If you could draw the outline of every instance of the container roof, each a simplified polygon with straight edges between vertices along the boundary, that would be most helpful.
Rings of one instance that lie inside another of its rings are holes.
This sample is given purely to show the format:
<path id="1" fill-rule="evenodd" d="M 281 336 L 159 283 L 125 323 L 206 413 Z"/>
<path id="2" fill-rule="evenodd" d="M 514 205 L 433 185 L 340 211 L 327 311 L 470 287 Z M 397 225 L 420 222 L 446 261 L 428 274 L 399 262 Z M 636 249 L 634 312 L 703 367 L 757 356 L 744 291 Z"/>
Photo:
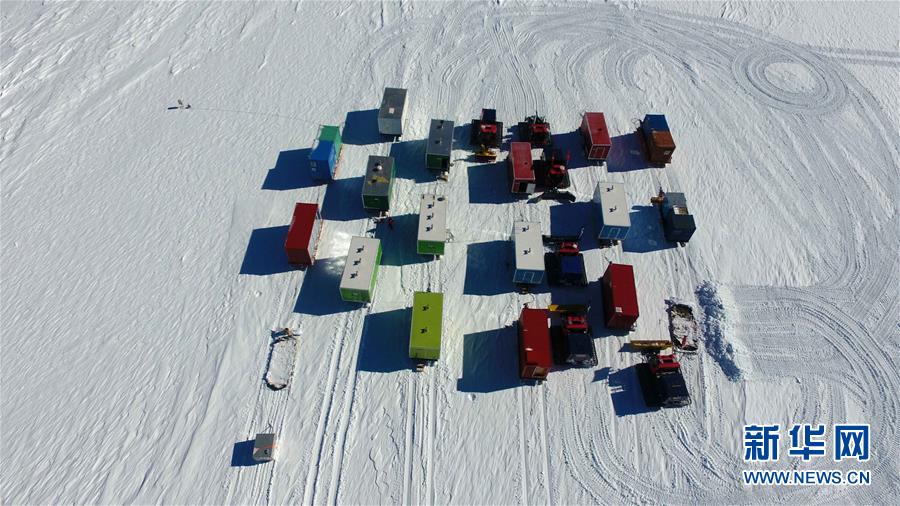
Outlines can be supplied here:
<path id="1" fill-rule="evenodd" d="M 431 122 L 429 135 L 426 148 L 426 154 L 446 156 L 450 156 L 452 150 L 454 122 L 449 120 L 432 119 Z"/>
<path id="2" fill-rule="evenodd" d="M 624 185 L 623 183 L 607 182 L 604 181 L 599 183 L 595 192 L 595 200 L 601 208 L 601 213 L 603 224 L 609 226 L 630 227 L 630 219 Z"/>
<path id="3" fill-rule="evenodd" d="M 400 88 L 393 88 L 387 87 L 384 91 L 382 103 L 379 112 L 379 118 L 402 118 L 406 100 L 407 90 Z"/>
<path id="4" fill-rule="evenodd" d="M 532 222 L 518 221 L 514 223 L 515 265 L 517 269 L 533 271 L 544 271 L 543 246 L 543 240 L 540 222 Z"/>
<path id="5" fill-rule="evenodd" d="M 366 175 L 363 186 L 362 194 L 366 195 L 385 196 L 389 195 L 391 181 L 394 173 L 394 158 L 383 156 L 370 155 L 368 159 Z"/>
<path id="6" fill-rule="evenodd" d="M 645 128 L 651 131 L 669 131 L 669 127 L 666 119 L 664 115 L 658 114 L 646 114 L 643 123 Z"/>
<path id="7" fill-rule="evenodd" d="M 545 309 L 523 308 L 520 316 L 519 327 L 521 338 L 520 346 L 525 358 L 525 363 L 551 368 L 553 364 L 549 327 L 549 312 Z"/>
<path id="8" fill-rule="evenodd" d="M 296 203 L 291 223 L 289 227 L 285 243 L 285 248 L 290 249 L 306 249 L 309 245 L 314 224 L 318 211 L 318 204 L 306 203 Z"/>
<path id="9" fill-rule="evenodd" d="M 604 112 L 586 112 L 584 115 L 588 128 L 590 139 L 592 145 L 603 145 L 607 146 L 611 145 L 611 141 L 608 129 L 606 124 Z"/>
<path id="10" fill-rule="evenodd" d="M 447 238 L 447 217 L 448 201 L 447 197 L 426 194 L 421 196 L 418 230 L 418 240 L 423 241 L 446 242 Z"/>
<path id="11" fill-rule="evenodd" d="M 533 167 L 531 147 L 530 143 L 524 142 L 511 142 L 509 157 L 510 161 L 513 165 L 513 172 L 516 180 L 534 180 L 535 178 Z"/>
<path id="12" fill-rule="evenodd" d="M 380 245 L 380 240 L 376 238 L 362 237 L 352 237 L 341 281 L 340 289 L 369 290 L 371 283 L 371 279 L 375 271 Z"/>
<path id="13" fill-rule="evenodd" d="M 442 325 L 442 312 L 443 294 L 432 292 L 415 292 L 413 300 L 412 317 L 410 336 L 410 347 L 440 350 Z"/>
<path id="14" fill-rule="evenodd" d="M 633 268 L 631 265 L 623 264 L 610 263 L 604 276 L 604 282 L 609 283 L 610 287 L 611 299 L 608 303 L 616 312 L 627 316 L 638 317 L 639 313 L 637 297 L 634 278 Z"/>

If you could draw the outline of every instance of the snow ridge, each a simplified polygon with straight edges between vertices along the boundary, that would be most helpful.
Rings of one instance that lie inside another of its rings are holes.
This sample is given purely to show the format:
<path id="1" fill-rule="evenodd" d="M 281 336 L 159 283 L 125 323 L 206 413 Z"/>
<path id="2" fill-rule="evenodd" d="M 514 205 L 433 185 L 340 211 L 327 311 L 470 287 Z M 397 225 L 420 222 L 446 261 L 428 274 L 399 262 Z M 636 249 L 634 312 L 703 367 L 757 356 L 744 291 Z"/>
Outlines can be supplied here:
<path id="1" fill-rule="evenodd" d="M 734 333 L 728 332 L 730 325 L 725 306 L 722 301 L 717 285 L 706 280 L 697 287 L 695 292 L 703 315 L 701 325 L 703 330 L 704 346 L 709 353 L 725 374 L 732 381 L 739 381 L 745 378 L 746 372 L 738 363 L 738 356 L 746 350 L 740 341 L 728 341 L 726 337 L 734 339 Z"/>

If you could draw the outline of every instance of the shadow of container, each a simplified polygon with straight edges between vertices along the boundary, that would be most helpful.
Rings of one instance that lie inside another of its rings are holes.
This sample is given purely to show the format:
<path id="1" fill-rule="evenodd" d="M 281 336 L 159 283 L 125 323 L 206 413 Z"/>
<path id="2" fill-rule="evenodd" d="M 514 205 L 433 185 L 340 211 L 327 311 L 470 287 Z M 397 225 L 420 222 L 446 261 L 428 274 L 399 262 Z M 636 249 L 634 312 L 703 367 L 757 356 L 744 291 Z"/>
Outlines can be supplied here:
<path id="1" fill-rule="evenodd" d="M 318 183 L 312 180 L 309 164 L 309 156 L 312 151 L 308 148 L 293 150 L 280 152 L 275 166 L 269 170 L 263 183 L 262 189 L 280 191 L 298 189 L 314 186 Z"/>
<path id="2" fill-rule="evenodd" d="M 550 233 L 554 236 L 576 236 L 582 232 L 579 247 L 581 251 L 585 251 L 598 248 L 597 234 L 594 225 L 594 215 L 598 210 L 592 201 L 584 201 L 564 204 L 555 204 L 550 207 Z"/>
<path id="3" fill-rule="evenodd" d="M 644 397 L 639 380 L 636 366 L 632 366 L 618 370 L 609 374 L 608 380 L 614 410 L 617 416 L 621 417 L 657 411 L 659 408 L 648 407 L 644 401 Z"/>
<path id="4" fill-rule="evenodd" d="M 425 152 L 426 140 L 409 140 L 407 141 L 396 142 L 391 144 L 389 156 L 394 157 L 395 168 L 394 177 L 404 179 L 411 180 L 417 183 L 431 182 L 437 180 L 437 173 L 426 168 L 425 163 Z"/>
<path id="5" fill-rule="evenodd" d="M 409 349 L 410 309 L 398 309 L 385 312 L 369 314 L 365 317 L 356 370 L 372 372 L 386 373 L 404 370 L 412 370 L 414 366 L 413 360 L 409 358 Z"/>
<path id="6" fill-rule="evenodd" d="M 573 169 L 598 165 L 586 159 L 584 151 L 584 143 L 583 138 L 579 130 L 562 133 L 552 135 L 552 139 L 553 147 L 560 150 L 564 156 L 568 156 L 567 169 Z"/>
<path id="7" fill-rule="evenodd" d="M 471 243 L 467 245 L 466 269 L 463 293 L 467 295 L 497 295 L 514 291 L 512 279 L 512 246 L 510 241 L 497 241 Z"/>
<path id="8" fill-rule="evenodd" d="M 677 244 L 666 241 L 663 233 L 662 224 L 658 208 L 652 205 L 634 205 L 629 215 L 631 224 L 628 235 L 622 244 L 623 251 L 627 252 L 642 253 L 675 248 Z"/>
<path id="9" fill-rule="evenodd" d="M 256 229 L 252 231 L 241 267 L 240 274 L 262 276 L 276 274 L 292 270 L 284 250 L 284 244 L 289 226 L 280 226 Z"/>
<path id="10" fill-rule="evenodd" d="M 393 229 L 391 229 L 386 220 L 381 222 L 376 225 L 375 237 L 381 239 L 383 247 L 381 265 L 400 266 L 418 264 L 433 260 L 433 256 L 427 255 L 419 255 L 416 249 L 418 234 L 418 214 L 407 214 L 393 217 Z"/>
<path id="11" fill-rule="evenodd" d="M 340 295 L 340 282 L 346 257 L 317 260 L 315 264 L 306 271 L 294 309 L 294 313 L 307 314 L 317 316 L 351 311 L 359 308 L 360 304 L 345 302 Z M 333 336 L 339 339 L 344 336 Z"/>
<path id="12" fill-rule="evenodd" d="M 383 142 L 381 135 L 378 130 L 378 109 L 368 109 L 348 112 L 345 118 L 344 129 L 342 136 L 342 141 L 344 144 L 357 145 L 364 145 L 375 144 Z"/>
<path id="13" fill-rule="evenodd" d="M 369 218 L 369 214 L 362 206 L 362 191 L 364 176 L 358 176 L 352 178 L 338 179 L 332 182 L 327 186 L 323 200 L 321 214 L 323 219 L 337 221 L 350 221 Z"/>
<path id="14" fill-rule="evenodd" d="M 519 199 L 510 192 L 510 183 L 508 179 L 506 161 L 502 160 L 491 163 L 474 165 L 468 165 L 468 185 L 469 203 L 474 204 L 503 204 L 515 202 Z"/>
<path id="15" fill-rule="evenodd" d="M 231 467 L 251 467 L 260 464 L 252 458 L 255 440 L 244 441 L 236 442 L 233 446 L 233 450 L 231 460 Z"/>
<path id="16" fill-rule="evenodd" d="M 463 336 L 464 344 L 462 377 L 457 380 L 457 390 L 463 392 L 482 393 L 493 392 L 520 386 L 521 382 L 518 375 L 518 357 L 516 331 L 514 325 L 504 328 L 467 334 Z"/>
<path id="17" fill-rule="evenodd" d="M 625 172 L 649 168 L 650 166 L 645 158 L 637 132 L 635 132 L 614 137 L 611 140 L 612 145 L 606 161 L 608 172 Z"/>

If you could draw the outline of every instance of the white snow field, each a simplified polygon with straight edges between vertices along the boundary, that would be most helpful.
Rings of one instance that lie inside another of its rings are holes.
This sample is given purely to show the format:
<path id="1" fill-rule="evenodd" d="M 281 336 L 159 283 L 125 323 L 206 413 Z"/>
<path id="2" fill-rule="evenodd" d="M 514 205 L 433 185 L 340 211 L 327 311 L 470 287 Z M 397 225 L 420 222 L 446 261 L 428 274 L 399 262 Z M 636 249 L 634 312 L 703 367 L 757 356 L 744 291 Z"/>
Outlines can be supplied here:
<path id="1" fill-rule="evenodd" d="M 439 2 L 292 3 L 2 2 L 1 162 L 2 168 L 2 434 L 0 503 L 314 504 L 895 503 L 900 492 L 898 257 L 900 17 L 896 3 L 697 3 Z M 578 203 L 527 202 L 509 196 L 504 165 L 468 162 L 467 124 L 484 107 L 494 107 L 508 127 L 537 111 L 547 115 L 560 145 L 583 162 L 575 130 L 584 111 L 604 111 L 615 143 L 607 166 L 577 164 L 571 173 Z M 591 301 L 599 367 L 554 371 L 540 387 L 519 381 L 513 322 L 526 301 L 537 307 L 566 299 Z M 682 409 L 647 411 L 632 367 L 641 357 L 623 350 L 628 339 L 666 339 L 666 298 L 694 304 L 705 332 L 699 355 L 681 359 L 694 403 Z M 508 265 L 512 222 L 518 219 L 541 221 L 545 234 L 586 225 L 587 290 L 516 295 Z M 780 461 L 766 465 L 743 462 L 744 423 L 870 423 L 872 458 L 867 462 L 788 458 L 784 431 Z M 406 356 L 412 293 L 428 289 L 445 293 L 442 359 L 419 374 Z M 373 304 L 366 308 L 340 301 L 337 287 L 350 237 L 370 233 L 383 239 L 384 253 Z M 610 334 L 603 328 L 598 279 L 609 260 L 633 264 L 642 316 L 631 335 Z M 599 249 L 590 197 L 598 180 L 626 182 L 633 225 L 623 246 Z M 316 265 L 305 271 L 288 269 L 282 246 L 295 202 L 320 202 L 325 223 Z M 397 226 L 374 225 L 360 206 L 361 180 L 369 154 L 393 155 L 399 165 L 392 210 Z M 745 486 L 741 469 L 870 469 L 870 486 Z M 420 194 L 448 195 L 453 241 L 440 261 L 416 256 L 414 240 Z M 684 192 L 699 229 L 683 249 L 664 242 L 650 198 L 660 188 Z M 326 186 L 309 182 L 304 161 L 320 124 L 341 124 L 345 143 L 339 179 Z M 634 120 L 648 113 L 665 113 L 678 146 L 667 169 L 646 168 L 634 139 Z M 424 141 L 431 118 L 455 120 L 460 134 L 448 183 L 424 169 Z M 272 331 L 287 327 L 300 331 L 298 357 L 290 387 L 272 392 L 264 383 Z M 385 85 L 409 88 L 405 134 L 399 143 L 382 142 L 375 130 L 375 112 Z M 256 432 L 278 433 L 277 461 L 252 466 L 250 447 Z"/>

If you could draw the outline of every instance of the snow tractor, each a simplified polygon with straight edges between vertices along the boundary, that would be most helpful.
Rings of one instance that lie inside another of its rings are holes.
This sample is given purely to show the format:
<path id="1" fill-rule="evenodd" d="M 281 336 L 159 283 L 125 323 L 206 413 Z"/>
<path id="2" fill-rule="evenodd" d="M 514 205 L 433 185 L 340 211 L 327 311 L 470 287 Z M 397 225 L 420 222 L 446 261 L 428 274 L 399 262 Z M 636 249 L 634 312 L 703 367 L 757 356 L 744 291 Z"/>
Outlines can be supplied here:
<path id="1" fill-rule="evenodd" d="M 659 407 L 668 408 L 683 407 L 689 405 L 691 401 L 685 380 L 680 370 L 680 364 L 672 353 L 664 355 L 656 352 L 648 352 L 645 356 L 645 362 L 636 366 L 640 383 L 646 404 L 650 407 Z"/>
<path id="2" fill-rule="evenodd" d="M 584 259 L 580 251 L 577 241 L 563 241 L 558 243 L 557 250 L 545 253 L 545 264 L 548 277 L 548 283 L 552 286 L 587 286 L 587 280 Z"/>
<path id="3" fill-rule="evenodd" d="M 535 163 L 535 173 L 538 186 L 546 190 L 553 190 L 570 188 L 570 180 L 567 167 L 570 156 L 563 156 L 562 150 L 551 148 L 545 148 L 539 162 Z"/>
<path id="4" fill-rule="evenodd" d="M 480 161 L 495 161 L 499 153 L 499 147 L 502 139 L 503 131 L 503 123 L 496 121 L 496 110 L 492 109 L 482 109 L 480 119 L 472 119 L 472 125 L 470 135 L 470 144 L 476 147 L 475 154 L 475 158 Z"/>
<path id="5" fill-rule="evenodd" d="M 529 142 L 534 147 L 546 147 L 552 144 L 550 125 L 542 116 L 536 114 L 526 118 L 525 121 L 518 123 L 519 136 L 523 142 Z"/>
<path id="6" fill-rule="evenodd" d="M 578 367 L 593 367 L 597 365 L 598 361 L 592 335 L 592 330 L 587 321 L 587 312 L 588 306 L 584 305 L 560 306 L 551 304 L 548 310 L 558 316 L 561 322 L 551 327 L 551 334 L 553 346 L 554 362 L 558 365 L 570 365 Z"/>

